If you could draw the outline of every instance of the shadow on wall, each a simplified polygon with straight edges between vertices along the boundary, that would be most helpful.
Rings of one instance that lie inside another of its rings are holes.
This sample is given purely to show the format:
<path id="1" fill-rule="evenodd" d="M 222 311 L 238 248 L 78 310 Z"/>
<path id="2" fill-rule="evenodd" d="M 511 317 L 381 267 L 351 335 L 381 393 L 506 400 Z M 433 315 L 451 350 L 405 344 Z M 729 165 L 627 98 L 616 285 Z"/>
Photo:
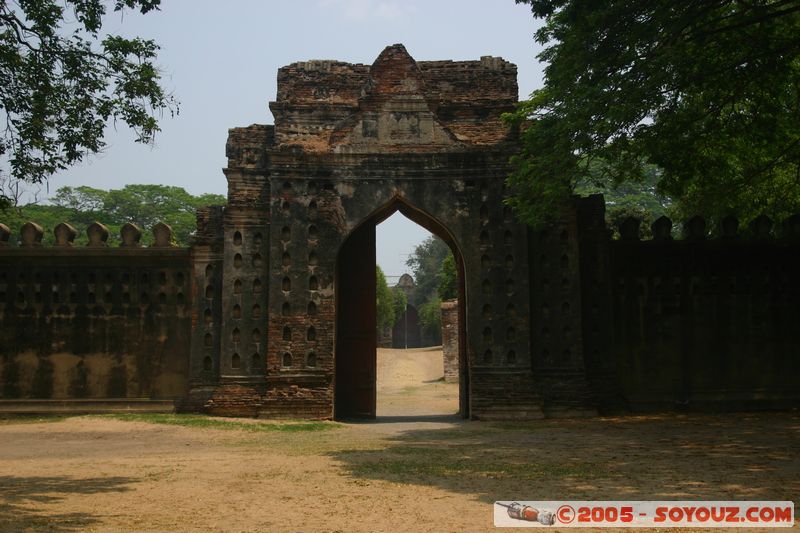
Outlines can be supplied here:
<path id="1" fill-rule="evenodd" d="M 124 477 L 86 478 L 79 479 L 61 476 L 0 476 L 0 529 L 4 532 L 19 532 L 45 529 L 50 530 L 82 530 L 99 524 L 99 520 L 91 514 L 78 512 L 72 513 L 48 513 L 45 509 L 48 504 L 57 503 L 70 494 L 95 494 L 109 492 L 125 492 L 131 490 L 129 485 L 138 480 Z"/>

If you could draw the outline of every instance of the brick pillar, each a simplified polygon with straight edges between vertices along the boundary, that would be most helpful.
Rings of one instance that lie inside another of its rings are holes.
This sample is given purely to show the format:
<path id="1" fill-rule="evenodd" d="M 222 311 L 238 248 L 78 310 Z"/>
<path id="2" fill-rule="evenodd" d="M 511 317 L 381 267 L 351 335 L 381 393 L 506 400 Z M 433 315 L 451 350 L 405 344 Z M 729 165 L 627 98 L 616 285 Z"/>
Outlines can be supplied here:
<path id="1" fill-rule="evenodd" d="M 441 307 L 441 312 L 443 361 L 444 377 L 446 382 L 459 382 L 459 350 L 458 327 L 458 300 L 454 299 L 442 302 Z"/>
<path id="2" fill-rule="evenodd" d="M 574 204 L 562 212 L 561 217 L 544 229 L 529 232 L 531 305 L 532 357 L 534 375 L 544 398 L 544 412 L 549 417 L 592 416 L 597 414 L 595 397 L 588 381 L 584 357 L 584 345 L 582 319 L 581 264 L 577 208 Z"/>
<path id="3" fill-rule="evenodd" d="M 202 411 L 206 402 L 210 399 L 219 381 L 221 340 L 220 335 L 221 316 L 223 232 L 222 228 L 223 206 L 211 206 L 197 209 L 197 230 L 192 247 L 192 324 L 189 371 L 189 394 L 187 399 L 178 406 L 179 410 L 190 411 Z"/>
<path id="4" fill-rule="evenodd" d="M 598 404 L 599 411 L 603 414 L 625 412 L 629 409 L 620 385 L 614 357 L 612 337 L 614 329 L 612 287 L 610 273 L 610 257 L 609 253 L 610 237 L 605 221 L 605 203 L 602 195 L 593 195 L 577 201 L 578 238 L 580 250 L 581 308 L 581 319 L 584 361 L 588 380 Z"/>

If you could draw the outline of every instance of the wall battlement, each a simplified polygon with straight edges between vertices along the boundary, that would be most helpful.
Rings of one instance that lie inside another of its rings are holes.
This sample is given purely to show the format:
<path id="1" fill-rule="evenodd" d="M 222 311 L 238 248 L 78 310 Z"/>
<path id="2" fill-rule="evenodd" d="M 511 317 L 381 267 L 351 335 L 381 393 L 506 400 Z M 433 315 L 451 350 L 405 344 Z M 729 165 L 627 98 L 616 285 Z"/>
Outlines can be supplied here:
<path id="1" fill-rule="evenodd" d="M 88 241 L 85 247 L 80 247 L 75 244 L 75 240 L 78 234 L 77 230 L 67 222 L 61 222 L 52 229 L 55 239 L 53 245 L 53 249 L 71 250 L 79 254 L 78 250 L 108 248 L 109 229 L 98 221 L 89 225 L 86 230 Z M 17 245 L 22 249 L 42 246 L 42 241 L 44 234 L 44 228 L 36 222 L 29 221 L 22 225 L 17 239 L 12 239 L 12 231 L 4 224 L 0 223 L 0 253 L 8 253 Z M 125 223 L 120 230 L 120 248 L 135 249 L 141 249 L 142 229 L 131 223 Z M 167 248 L 174 247 L 172 227 L 162 222 L 153 226 L 152 231 L 154 240 L 150 248 Z"/>
<path id="2" fill-rule="evenodd" d="M 745 232 L 741 232 L 738 219 L 732 215 L 726 216 L 717 223 L 717 231 L 713 235 L 708 231 L 706 219 L 699 215 L 693 216 L 682 224 L 680 235 L 682 240 L 696 242 L 711 240 L 718 240 L 730 242 L 742 241 L 763 242 L 774 240 L 789 242 L 800 242 L 800 214 L 795 214 L 783 220 L 777 228 L 772 219 L 765 215 L 761 215 L 752 220 Z M 668 242 L 674 240 L 675 226 L 672 220 L 665 215 L 655 220 L 650 227 L 653 241 Z M 629 217 L 617 224 L 621 242 L 635 242 L 641 240 L 642 220 L 635 217 Z"/>
<path id="3" fill-rule="evenodd" d="M 78 232 L 65 222 L 54 227 L 55 245 L 42 246 L 43 227 L 28 221 L 22 228 L 15 244 L 7 227 L 0 226 L 0 317 L 0 399 L 11 401 L 28 399 L 47 400 L 147 399 L 152 400 L 185 398 L 187 385 L 192 280 L 189 269 L 191 250 L 172 245 L 172 231 L 165 223 L 154 226 L 155 245 L 140 247 L 141 230 L 129 223 L 121 229 L 121 246 L 107 246 L 108 231 L 102 224 L 94 223 L 87 228 L 88 244 L 84 246 L 73 245 Z"/>
<path id="4" fill-rule="evenodd" d="M 581 221 L 581 271 L 582 315 L 587 373 L 601 404 L 611 409 L 655 410 L 672 409 L 715 410 L 791 407 L 800 401 L 800 388 L 794 378 L 800 371 L 800 347 L 793 324 L 800 323 L 800 244 L 797 215 L 787 218 L 778 228 L 766 217 L 757 217 L 741 235 L 735 218 L 729 216 L 718 224 L 718 234 L 711 236 L 703 218 L 696 215 L 681 225 L 682 239 L 673 239 L 673 223 L 664 216 L 652 223 L 653 240 L 639 241 L 639 220 L 627 219 L 620 224 L 620 240 L 610 240 L 604 227 L 600 199 L 581 199 L 578 210 Z"/>

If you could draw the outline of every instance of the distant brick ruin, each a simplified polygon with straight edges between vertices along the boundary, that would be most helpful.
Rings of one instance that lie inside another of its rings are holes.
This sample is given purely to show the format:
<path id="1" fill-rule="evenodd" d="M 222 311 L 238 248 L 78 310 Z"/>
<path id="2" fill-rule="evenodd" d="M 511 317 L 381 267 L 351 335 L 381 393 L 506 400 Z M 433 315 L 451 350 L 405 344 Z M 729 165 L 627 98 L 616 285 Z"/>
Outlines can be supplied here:
<path id="1" fill-rule="evenodd" d="M 520 419 L 659 409 L 719 409 L 798 406 L 800 351 L 795 329 L 800 320 L 800 252 L 797 216 L 775 229 L 763 218 L 752 228 L 753 239 L 739 238 L 735 222 L 726 221 L 724 238 L 710 239 L 700 217 L 688 222 L 685 240 L 671 241 L 672 221 L 656 221 L 653 241 L 638 241 L 638 222 L 630 219 L 621 228 L 622 240 L 612 241 L 605 225 L 603 197 L 578 198 L 553 227 L 535 232 L 517 222 L 503 201 L 510 193 L 504 185 L 517 137 L 499 118 L 518 101 L 515 65 L 489 56 L 476 61 L 414 61 L 401 44 L 387 47 L 371 66 L 322 60 L 296 63 L 279 70 L 277 100 L 270 105 L 276 124 L 230 129 L 227 147 L 228 205 L 201 208 L 192 248 L 171 248 L 163 227 L 156 229 L 156 247 L 138 248 L 137 228 L 128 228 L 121 248 L 106 247 L 102 227 L 90 228 L 90 246 L 74 247 L 67 226 L 54 228 L 59 246 L 40 247 L 42 228 L 28 224 L 15 247 L 6 228 L 0 226 L 0 411 L 34 409 L 31 405 L 77 402 L 174 402 L 178 409 L 224 415 L 302 418 L 375 417 L 375 226 L 397 210 L 443 239 L 453 250 L 459 273 L 459 296 L 448 321 L 456 327 L 455 355 L 462 416 L 478 419 Z"/>

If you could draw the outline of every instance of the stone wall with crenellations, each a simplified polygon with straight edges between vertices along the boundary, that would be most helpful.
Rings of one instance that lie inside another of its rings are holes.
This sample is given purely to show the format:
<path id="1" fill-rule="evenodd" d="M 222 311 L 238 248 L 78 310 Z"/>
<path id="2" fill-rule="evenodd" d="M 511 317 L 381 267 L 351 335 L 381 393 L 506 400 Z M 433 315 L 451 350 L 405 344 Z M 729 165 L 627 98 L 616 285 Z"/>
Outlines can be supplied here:
<path id="1" fill-rule="evenodd" d="M 652 223 L 652 240 L 640 241 L 640 221 L 631 217 L 619 224 L 620 240 L 611 240 L 600 227 L 602 219 L 602 198 L 582 199 L 578 209 L 581 220 L 583 335 L 587 372 L 601 407 L 611 410 L 715 410 L 793 407 L 800 403 L 800 386 L 796 377 L 800 371 L 800 343 L 795 329 L 800 320 L 800 218 L 797 214 L 777 226 L 763 215 L 742 231 L 735 216 L 718 221 L 713 235 L 702 216 L 693 217 L 678 228 L 665 216 Z"/>
<path id="2" fill-rule="evenodd" d="M 73 246 L 76 231 L 66 222 L 54 227 L 55 246 L 42 246 L 43 227 L 30 221 L 22 227 L 19 236 L 11 236 L 6 226 L 0 225 L 0 386 L 0 399 L 17 401 L 28 399 L 50 400 L 137 399 L 181 399 L 186 398 L 193 277 L 189 269 L 191 249 L 172 247 L 171 229 L 162 223 L 153 228 L 155 244 L 147 248 L 139 246 L 141 231 L 130 223 L 122 227 L 120 247 L 107 247 L 108 230 L 97 222 L 87 229 L 89 245 Z"/>

